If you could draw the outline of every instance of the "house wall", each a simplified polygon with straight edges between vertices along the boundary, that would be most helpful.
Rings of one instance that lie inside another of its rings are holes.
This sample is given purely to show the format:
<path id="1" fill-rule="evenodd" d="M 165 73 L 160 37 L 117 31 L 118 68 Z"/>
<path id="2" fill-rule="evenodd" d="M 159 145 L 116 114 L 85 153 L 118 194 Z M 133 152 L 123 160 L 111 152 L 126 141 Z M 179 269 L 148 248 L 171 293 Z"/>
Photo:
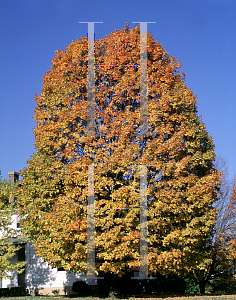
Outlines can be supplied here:
<path id="1" fill-rule="evenodd" d="M 82 280 L 89 284 L 87 279 L 83 273 L 76 274 L 74 273 L 69 274 L 65 271 L 60 271 L 56 268 L 52 268 L 48 263 L 43 261 L 42 257 L 37 257 L 33 246 L 28 240 L 25 244 L 25 259 L 27 263 L 25 267 L 25 278 L 26 288 L 30 291 L 37 289 L 41 295 L 52 294 L 52 290 L 59 289 L 60 294 L 73 294 L 72 289 L 73 282 L 78 280 Z M 11 287 L 18 287 L 18 274 L 15 270 L 12 273 L 13 280 L 9 279 L 2 279 L 2 288 Z M 12 228 L 16 229 L 18 221 L 18 215 L 12 215 Z M 10 263 L 14 263 L 18 261 L 18 252 L 10 259 Z M 97 280 L 95 283 L 97 284 Z"/>
<path id="2" fill-rule="evenodd" d="M 26 259 L 28 262 L 26 266 L 26 288 L 31 289 L 39 289 L 39 293 L 43 295 L 44 294 L 51 293 L 51 291 L 55 289 L 59 289 L 63 293 L 71 292 L 73 283 L 78 280 L 82 280 L 88 283 L 87 279 L 85 278 L 83 273 L 77 274 L 72 273 L 70 274 L 65 271 L 60 271 L 56 268 L 52 268 L 48 263 L 43 261 L 42 257 L 37 257 L 33 245 L 27 241 L 26 252 Z"/>
<path id="3" fill-rule="evenodd" d="M 12 272 L 8 272 L 9 277 L 10 276 L 12 276 L 13 279 L 9 278 L 5 278 L 1 280 L 1 284 L 0 285 L 2 288 L 11 287 L 17 287 L 18 285 L 18 274 L 15 270 Z M 10 228 L 16 229 L 17 227 L 17 222 L 18 218 L 17 215 L 13 215 L 12 217 L 11 215 L 11 225 L 9 225 L 9 229 Z M 17 251 L 13 257 L 9 259 L 10 263 L 11 264 L 16 263 L 18 260 L 18 256 Z M 4 234 L 4 230 L 1 230 L 0 233 L 0 237 L 1 239 Z"/>

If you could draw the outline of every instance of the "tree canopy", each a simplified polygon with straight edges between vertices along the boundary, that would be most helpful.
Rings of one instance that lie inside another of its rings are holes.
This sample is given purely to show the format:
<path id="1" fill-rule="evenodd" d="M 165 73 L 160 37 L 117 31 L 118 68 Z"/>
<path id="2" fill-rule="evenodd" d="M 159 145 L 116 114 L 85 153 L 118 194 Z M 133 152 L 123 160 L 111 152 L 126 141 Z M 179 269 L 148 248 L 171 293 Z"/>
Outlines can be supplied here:
<path id="1" fill-rule="evenodd" d="M 148 32 L 147 39 L 148 54 L 147 58 L 148 110 L 148 133 L 144 136 L 139 135 L 140 113 L 140 26 L 130 29 L 127 24 L 124 29 L 114 31 L 106 37 L 94 41 L 95 77 L 95 136 L 87 136 L 87 105 L 88 39 L 84 37 L 74 41 L 63 51 L 57 51 L 49 71 L 44 75 L 41 94 L 35 96 L 36 105 L 34 117 L 36 124 L 34 131 L 36 151 L 28 161 L 27 166 L 21 173 L 23 177 L 18 194 L 18 208 L 21 215 L 21 226 L 34 244 L 37 255 L 41 256 L 53 266 L 61 266 L 73 272 L 87 272 L 87 221 L 88 165 L 94 165 L 95 224 L 96 230 L 96 273 L 103 271 L 123 275 L 126 268 L 137 272 L 139 268 L 139 246 L 140 230 L 139 211 L 140 203 L 140 165 L 147 165 L 148 237 L 148 263 L 149 273 L 178 274 L 201 270 L 210 260 L 209 240 L 212 235 L 216 214 L 212 204 L 216 201 L 222 174 L 214 168 L 215 153 L 213 139 L 208 133 L 203 122 L 197 113 L 197 98 L 185 83 L 185 74 L 179 74 L 180 62 L 166 52 L 159 42 L 154 41 L 153 36 Z"/>

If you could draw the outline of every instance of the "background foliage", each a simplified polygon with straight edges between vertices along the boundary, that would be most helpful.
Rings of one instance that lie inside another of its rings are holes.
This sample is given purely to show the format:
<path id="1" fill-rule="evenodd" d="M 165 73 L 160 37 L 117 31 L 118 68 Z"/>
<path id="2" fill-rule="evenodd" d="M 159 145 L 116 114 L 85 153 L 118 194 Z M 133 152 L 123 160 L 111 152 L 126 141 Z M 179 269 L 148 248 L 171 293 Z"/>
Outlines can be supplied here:
<path id="1" fill-rule="evenodd" d="M 0 177 L 0 278 L 11 278 L 12 276 L 11 271 L 16 270 L 19 274 L 23 272 L 25 267 L 26 263 L 25 261 L 13 263 L 10 263 L 10 259 L 14 256 L 21 247 L 16 245 L 12 244 L 15 238 L 23 238 L 20 232 L 11 228 L 12 222 L 12 217 L 16 212 L 16 206 L 15 202 L 9 204 L 9 198 L 14 196 L 14 191 L 17 188 L 18 184 L 13 185 L 6 180 L 3 181 Z"/>

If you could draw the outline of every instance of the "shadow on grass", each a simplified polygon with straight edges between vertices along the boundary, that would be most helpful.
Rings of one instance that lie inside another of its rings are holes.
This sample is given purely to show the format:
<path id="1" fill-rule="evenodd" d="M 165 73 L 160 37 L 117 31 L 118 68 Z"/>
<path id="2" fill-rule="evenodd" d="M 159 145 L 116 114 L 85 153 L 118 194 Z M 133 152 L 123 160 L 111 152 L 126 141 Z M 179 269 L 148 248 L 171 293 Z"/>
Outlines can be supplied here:
<path id="1" fill-rule="evenodd" d="M 137 294 L 130 294 L 114 293 L 114 294 L 110 296 L 106 294 L 83 295 L 63 296 L 69 298 L 82 299 L 80 300 L 87 299 L 85 300 L 92 299 L 109 299 L 113 300 L 118 299 L 138 299 L 136 298 L 143 299 L 177 299 L 193 299 L 198 300 L 196 299 L 207 300 L 219 300 L 219 299 L 223 300 L 227 299 L 236 300 L 236 295 L 227 294 L 207 294 L 203 295 L 199 294 L 175 294 L 161 293 L 143 294 L 145 293 Z"/>

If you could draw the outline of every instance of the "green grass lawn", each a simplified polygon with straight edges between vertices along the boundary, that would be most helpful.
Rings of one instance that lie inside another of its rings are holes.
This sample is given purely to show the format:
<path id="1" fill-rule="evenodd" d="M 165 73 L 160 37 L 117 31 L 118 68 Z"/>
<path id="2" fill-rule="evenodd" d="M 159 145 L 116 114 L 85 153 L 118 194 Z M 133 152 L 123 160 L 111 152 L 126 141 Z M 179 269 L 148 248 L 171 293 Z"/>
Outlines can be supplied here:
<path id="1" fill-rule="evenodd" d="M 176 296 L 176 297 L 169 295 L 159 295 L 155 297 L 154 296 L 148 297 L 149 296 L 144 297 L 140 296 L 141 297 L 131 297 L 125 298 L 130 300 L 135 299 L 143 300 L 150 299 L 151 297 L 152 300 L 156 299 L 161 300 L 161 299 L 176 300 L 191 300 L 189 299 L 198 300 L 223 300 L 225 299 L 236 300 L 236 295 L 230 295 L 210 296 L 206 296 L 208 295 L 202 296 Z M 63 300 L 70 299 L 66 296 L 24 296 L 20 297 L 4 297 L 0 298 L 0 299 L 17 300 Z M 97 300 L 106 299 L 113 300 L 118 299 L 120 298 L 112 297 L 101 298 L 97 297 L 93 297 L 89 296 L 91 297 L 75 297 L 71 298 L 71 299 L 76 300 L 76 299 L 83 300 Z"/>

